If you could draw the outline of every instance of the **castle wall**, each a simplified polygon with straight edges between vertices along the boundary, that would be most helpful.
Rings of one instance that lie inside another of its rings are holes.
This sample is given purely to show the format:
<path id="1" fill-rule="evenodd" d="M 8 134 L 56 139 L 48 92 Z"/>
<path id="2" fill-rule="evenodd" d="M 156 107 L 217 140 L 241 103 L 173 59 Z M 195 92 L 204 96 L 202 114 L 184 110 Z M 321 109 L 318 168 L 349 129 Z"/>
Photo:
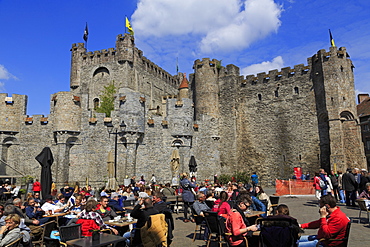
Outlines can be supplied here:
<path id="1" fill-rule="evenodd" d="M 263 184 L 270 184 L 277 178 L 290 178 L 295 166 L 312 173 L 322 166 L 328 170 L 335 166 L 343 170 L 348 166 L 364 167 L 365 163 L 357 121 L 354 98 L 353 67 L 345 48 L 331 48 L 329 52 L 322 50 L 309 59 L 307 67 L 302 64 L 256 75 L 240 76 L 239 68 L 232 64 L 223 67 L 218 60 L 203 59 L 194 61 L 194 73 L 189 76 L 189 89 L 178 94 L 179 82 L 183 74 L 173 76 L 143 56 L 143 52 L 136 48 L 133 37 L 127 34 L 117 36 L 115 48 L 87 53 L 83 43 L 73 44 L 72 49 L 70 92 L 59 92 L 50 96 L 50 116 L 26 116 L 27 96 L 16 94 L 6 100 L 7 94 L 0 94 L 0 132 L 1 150 L 0 174 L 16 175 L 16 171 L 10 169 L 5 163 L 26 174 L 39 178 L 41 167 L 34 158 L 47 146 L 51 148 L 55 160 L 52 168 L 53 178 L 59 186 L 65 181 L 85 183 L 86 177 L 93 186 L 103 186 L 108 177 L 107 166 L 108 153 L 115 150 L 115 140 L 117 137 L 117 177 L 119 184 L 127 177 L 143 175 L 148 180 L 153 172 L 161 183 L 169 182 L 180 173 L 189 171 L 188 164 L 192 155 L 198 163 L 197 180 L 212 179 L 215 174 L 231 173 L 235 171 L 257 172 Z M 103 88 L 113 82 L 117 89 L 114 102 L 114 108 L 109 119 L 104 113 L 96 113 L 94 108 L 104 89 Z M 180 156 L 180 165 L 175 172 L 171 166 L 171 154 L 177 148 Z M 111 127 L 115 128 L 113 133 L 107 132 Z"/>

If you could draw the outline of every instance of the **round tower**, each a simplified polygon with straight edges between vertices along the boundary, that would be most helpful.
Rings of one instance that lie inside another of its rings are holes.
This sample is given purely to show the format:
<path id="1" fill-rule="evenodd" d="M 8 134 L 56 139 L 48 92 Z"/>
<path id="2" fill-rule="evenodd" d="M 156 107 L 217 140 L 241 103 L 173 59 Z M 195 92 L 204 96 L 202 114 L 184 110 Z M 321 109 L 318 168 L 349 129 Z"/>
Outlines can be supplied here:
<path id="1" fill-rule="evenodd" d="M 125 33 L 124 36 L 121 34 L 117 36 L 116 41 L 116 46 L 117 54 L 116 56 L 119 63 L 122 64 L 125 62 L 133 63 L 134 59 L 134 54 L 135 46 L 134 37 L 131 35 Z"/>
<path id="2" fill-rule="evenodd" d="M 194 71 L 194 80 L 193 95 L 195 106 L 195 116 L 196 120 L 200 120 L 200 115 L 208 115 L 217 118 L 219 117 L 219 95 L 218 74 L 219 70 L 217 69 L 220 63 L 217 59 L 210 60 L 209 58 L 205 58 L 201 60 L 196 60 L 193 67 Z"/>
<path id="3" fill-rule="evenodd" d="M 187 79 L 186 77 L 186 73 L 183 74 L 183 79 L 180 85 L 179 86 L 178 91 L 179 89 L 178 98 L 180 100 L 184 98 L 189 98 L 189 94 L 188 92 L 189 88 L 189 84 Z"/>
<path id="4" fill-rule="evenodd" d="M 70 92 L 58 92 L 52 96 L 52 101 L 51 112 L 53 115 L 53 127 L 54 131 L 66 130 L 69 131 L 80 131 L 81 121 L 81 97 L 77 96 Z"/>
<path id="5" fill-rule="evenodd" d="M 70 81 L 70 87 L 72 90 L 76 89 L 80 86 L 81 78 L 80 79 L 81 73 L 82 59 L 82 55 L 86 53 L 86 48 L 84 47 L 84 43 L 76 43 L 72 45 L 71 53 L 72 52 L 71 62 Z"/>

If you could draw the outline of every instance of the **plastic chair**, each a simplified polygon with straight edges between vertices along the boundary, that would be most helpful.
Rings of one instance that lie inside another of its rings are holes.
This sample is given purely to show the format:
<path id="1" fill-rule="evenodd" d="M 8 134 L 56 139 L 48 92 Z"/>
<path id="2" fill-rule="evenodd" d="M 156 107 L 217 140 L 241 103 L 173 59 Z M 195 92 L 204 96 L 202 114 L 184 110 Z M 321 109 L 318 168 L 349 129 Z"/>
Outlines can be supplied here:
<path id="1" fill-rule="evenodd" d="M 344 241 L 339 245 L 337 246 L 343 247 L 347 247 L 348 245 L 349 236 L 350 232 L 351 225 L 351 221 L 347 223 L 346 232 L 344 238 L 340 239 L 326 239 L 324 238 L 320 239 L 316 246 L 317 247 L 322 246 L 323 241 L 326 245 L 325 246 L 329 243 L 339 241 Z"/>
<path id="2" fill-rule="evenodd" d="M 298 231 L 293 226 L 293 220 L 285 218 L 258 218 L 256 223 L 260 225 L 260 235 L 259 242 L 261 247 L 298 247 L 297 239 L 298 241 Z"/>
<path id="3" fill-rule="evenodd" d="M 217 216 L 217 212 L 205 211 L 204 214 L 204 218 L 206 222 L 207 226 L 209 230 L 209 237 L 207 241 L 207 247 L 209 247 L 211 241 L 217 242 L 218 243 L 220 247 L 222 247 L 222 244 L 225 243 L 228 245 L 227 241 L 222 239 L 223 237 L 225 240 L 225 223 L 224 218 Z M 214 233 L 216 235 L 214 239 L 211 238 Z"/>
<path id="4" fill-rule="evenodd" d="M 197 215 L 197 214 L 192 206 L 189 208 L 191 208 L 192 216 L 195 221 L 196 226 L 195 227 L 193 238 L 193 242 L 195 241 L 197 232 L 199 232 L 199 238 L 200 240 L 202 233 L 202 229 L 204 233 L 204 231 L 206 226 L 205 220 L 203 216 Z"/>
<path id="5" fill-rule="evenodd" d="M 367 218 L 369 223 L 370 222 L 369 218 L 369 214 L 370 210 L 366 207 L 366 203 L 365 200 L 361 199 L 357 199 L 356 201 L 358 204 L 360 209 L 359 216 L 359 224 L 361 220 L 361 214 L 363 211 L 367 213 Z"/>

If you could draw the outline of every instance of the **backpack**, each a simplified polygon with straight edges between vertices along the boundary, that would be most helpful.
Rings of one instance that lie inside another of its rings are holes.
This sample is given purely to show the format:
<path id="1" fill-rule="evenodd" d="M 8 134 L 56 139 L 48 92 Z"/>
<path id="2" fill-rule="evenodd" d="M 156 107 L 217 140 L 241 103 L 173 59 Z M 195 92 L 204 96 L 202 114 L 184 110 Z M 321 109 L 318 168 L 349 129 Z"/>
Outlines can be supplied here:
<path id="1" fill-rule="evenodd" d="M 326 188 L 326 184 L 325 181 L 323 181 L 320 177 L 319 180 L 319 185 L 321 189 L 325 189 Z"/>

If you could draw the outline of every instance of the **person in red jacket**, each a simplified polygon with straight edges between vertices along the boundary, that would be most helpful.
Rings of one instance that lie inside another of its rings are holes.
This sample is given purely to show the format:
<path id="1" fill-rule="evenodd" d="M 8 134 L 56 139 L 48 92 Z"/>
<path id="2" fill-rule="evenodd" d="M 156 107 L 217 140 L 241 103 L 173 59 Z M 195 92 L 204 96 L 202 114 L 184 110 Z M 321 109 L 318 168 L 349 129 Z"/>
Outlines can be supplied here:
<path id="1" fill-rule="evenodd" d="M 34 195 L 36 193 L 40 193 L 41 189 L 41 185 L 39 181 L 38 180 L 37 178 L 36 180 L 33 184 L 33 189 Z"/>
<path id="2" fill-rule="evenodd" d="M 324 238 L 328 239 L 330 238 L 335 239 L 339 239 L 344 238 L 346 232 L 346 228 L 349 221 L 350 221 L 346 215 L 340 209 L 336 204 L 336 200 L 333 196 L 329 195 L 325 195 L 320 198 L 320 209 L 319 211 L 320 215 L 320 219 L 309 223 L 301 224 L 300 227 L 304 229 L 319 229 L 317 235 L 311 235 L 301 236 L 299 243 L 299 247 L 315 246 L 319 239 Z M 325 242 L 325 246 L 337 246 L 342 244 L 342 241 L 334 241 L 330 242 Z"/>

